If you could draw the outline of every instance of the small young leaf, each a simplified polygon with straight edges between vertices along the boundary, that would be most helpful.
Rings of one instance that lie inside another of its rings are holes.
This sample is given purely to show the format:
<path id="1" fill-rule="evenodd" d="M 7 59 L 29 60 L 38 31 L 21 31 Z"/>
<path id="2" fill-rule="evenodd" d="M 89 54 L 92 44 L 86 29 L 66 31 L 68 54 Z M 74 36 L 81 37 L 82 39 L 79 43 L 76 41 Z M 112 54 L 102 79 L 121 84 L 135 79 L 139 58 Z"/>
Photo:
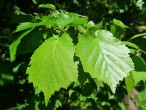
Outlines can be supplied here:
<path id="1" fill-rule="evenodd" d="M 31 28 L 33 28 L 39 26 L 44 26 L 42 25 L 47 26 L 52 26 L 56 25 L 56 21 L 55 20 L 57 19 L 53 18 L 47 18 L 49 19 L 45 19 L 40 22 L 36 23 L 27 22 L 23 23 L 20 23 L 20 25 L 18 25 L 15 31 L 16 32 L 17 32 Z"/>
<path id="2" fill-rule="evenodd" d="M 46 8 L 54 10 L 56 10 L 56 7 L 54 5 L 50 4 L 42 4 L 38 6 L 40 7 L 38 8 Z"/>
<path id="3" fill-rule="evenodd" d="M 134 38 L 142 37 L 146 36 L 146 33 L 140 33 L 142 34 L 137 34 L 130 38 L 129 40 L 136 39 Z"/>
<path id="4" fill-rule="evenodd" d="M 91 35 L 89 32 L 88 34 L 79 36 L 79 41 L 76 48 L 76 55 L 81 58 L 80 59 L 82 63 L 84 71 L 87 72 L 89 72 L 92 77 L 94 78 L 98 78 L 98 79 L 103 81 L 108 84 L 113 92 L 115 92 L 116 85 L 118 84 L 120 80 L 123 80 L 123 78 L 128 76 L 129 72 L 133 70 L 134 69 L 134 65 L 131 59 L 128 54 L 129 52 L 128 48 L 124 45 L 118 39 L 114 38 L 112 34 L 109 32 L 104 30 L 100 30 L 98 31 L 91 31 Z"/>
<path id="5" fill-rule="evenodd" d="M 124 41 L 123 43 L 128 46 L 138 50 L 140 48 L 135 44 L 131 42 L 125 41 Z"/>
<path id="6" fill-rule="evenodd" d="M 115 19 L 113 21 L 114 24 L 122 28 L 128 28 L 128 26 L 127 26 L 119 20 Z"/>
<path id="7" fill-rule="evenodd" d="M 137 27 L 145 30 L 146 30 L 146 26 L 141 26 Z"/>
<path id="8" fill-rule="evenodd" d="M 27 29 L 35 27 L 37 24 L 37 23 L 26 22 L 24 23 L 20 23 L 17 27 L 15 31 L 16 32 L 17 32 Z"/>
<path id="9" fill-rule="evenodd" d="M 54 92 L 59 90 L 62 86 L 62 88 L 67 88 L 72 81 L 76 81 L 78 76 L 77 73 L 78 73 L 77 69 L 77 65 L 74 61 L 73 59 L 75 50 L 75 48 L 72 42 L 72 40 L 69 36 L 69 35 L 65 33 L 61 37 L 57 36 L 54 36 L 46 40 L 34 53 L 31 58 L 30 65 L 31 66 L 27 68 L 27 72 L 29 75 L 29 82 L 33 82 L 33 83 L 35 87 L 37 86 L 44 92 L 45 100 L 46 105 L 48 101 L 51 96 Z"/>
<path id="10" fill-rule="evenodd" d="M 129 76 L 125 78 L 125 82 L 127 91 L 129 95 L 130 95 L 130 94 L 134 88 L 135 86 L 135 80 L 134 80 L 132 72 L 128 75 Z"/>

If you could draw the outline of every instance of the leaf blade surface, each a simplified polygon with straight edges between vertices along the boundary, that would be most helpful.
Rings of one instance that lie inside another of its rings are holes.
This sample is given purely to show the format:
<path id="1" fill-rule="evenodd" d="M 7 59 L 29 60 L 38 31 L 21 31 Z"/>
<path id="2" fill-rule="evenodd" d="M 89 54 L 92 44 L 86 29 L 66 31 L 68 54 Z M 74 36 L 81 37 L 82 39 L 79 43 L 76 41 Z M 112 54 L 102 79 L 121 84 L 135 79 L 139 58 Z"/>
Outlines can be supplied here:
<path id="1" fill-rule="evenodd" d="M 69 36 L 68 34 L 64 34 L 60 37 L 56 36 L 54 36 L 46 40 L 35 52 L 31 58 L 30 65 L 31 66 L 27 68 L 27 73 L 29 73 L 29 82 L 33 82 L 33 83 L 35 87 L 37 86 L 44 92 L 45 100 L 46 105 L 48 101 L 51 96 L 56 90 L 58 91 L 61 87 L 63 88 L 67 88 L 72 81 L 76 81 L 77 79 L 77 73 L 78 73 L 77 69 L 77 65 L 73 60 L 75 49 L 74 44 L 73 46 L 72 40 Z"/>
<path id="2" fill-rule="evenodd" d="M 124 77 L 128 76 L 129 72 L 133 70 L 134 68 L 133 62 L 132 61 L 128 54 L 129 52 L 128 48 L 124 45 L 109 32 L 104 30 L 98 30 L 100 31 L 95 31 L 87 34 L 82 36 L 79 36 L 79 43 L 77 44 L 76 51 L 76 55 L 81 58 L 80 59 L 81 61 L 85 72 L 89 72 L 92 77 L 94 78 L 98 78 L 98 79 L 103 81 L 108 84 L 113 92 L 115 92 L 115 90 L 116 86 L 121 79 L 122 81 Z"/>

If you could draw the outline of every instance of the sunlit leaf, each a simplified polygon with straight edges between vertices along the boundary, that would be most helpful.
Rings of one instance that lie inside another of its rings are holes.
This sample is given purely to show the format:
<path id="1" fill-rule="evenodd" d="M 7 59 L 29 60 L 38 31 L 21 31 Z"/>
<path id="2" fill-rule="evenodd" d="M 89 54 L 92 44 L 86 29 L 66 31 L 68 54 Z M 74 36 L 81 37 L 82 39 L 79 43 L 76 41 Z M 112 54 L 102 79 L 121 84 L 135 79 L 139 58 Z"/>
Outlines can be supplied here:
<path id="1" fill-rule="evenodd" d="M 75 48 L 72 42 L 72 40 L 69 36 L 68 34 L 63 34 L 61 37 L 57 36 L 54 35 L 54 36 L 46 40 L 34 53 L 31 58 L 30 65 L 31 66 L 27 68 L 27 72 L 29 75 L 29 82 L 33 82 L 34 86 L 39 88 L 43 91 L 45 98 L 45 103 L 47 104 L 48 101 L 51 96 L 54 92 L 59 90 L 62 86 L 62 88 L 67 88 L 72 81 L 76 81 L 77 79 L 77 65 L 74 61 L 73 59 L 75 50 Z"/>
<path id="2" fill-rule="evenodd" d="M 127 26 L 119 20 L 115 19 L 113 21 L 114 24 L 122 28 L 128 28 L 128 26 Z"/>
<path id="3" fill-rule="evenodd" d="M 103 81 L 108 84 L 113 92 L 115 92 L 116 86 L 118 84 L 120 80 L 123 80 L 123 78 L 128 76 L 130 71 L 134 69 L 134 66 L 132 61 L 128 54 L 129 52 L 128 48 L 120 41 L 114 37 L 113 36 L 110 32 L 104 30 L 100 30 L 98 31 L 92 31 L 85 35 L 80 35 L 79 37 L 79 41 L 76 48 L 76 55 L 79 56 L 83 66 L 83 68 L 85 72 L 89 72 L 92 77 L 94 78 L 98 78 L 98 79 Z"/>

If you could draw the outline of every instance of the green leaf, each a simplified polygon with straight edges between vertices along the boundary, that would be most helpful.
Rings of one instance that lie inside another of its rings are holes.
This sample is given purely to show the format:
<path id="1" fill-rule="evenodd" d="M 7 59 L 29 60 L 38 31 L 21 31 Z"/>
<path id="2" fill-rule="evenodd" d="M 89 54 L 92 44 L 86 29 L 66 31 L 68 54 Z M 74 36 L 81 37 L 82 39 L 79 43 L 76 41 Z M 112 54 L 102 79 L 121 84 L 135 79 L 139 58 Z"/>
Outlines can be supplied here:
<path id="1" fill-rule="evenodd" d="M 137 52 L 138 51 L 134 49 L 130 49 L 129 47 L 130 53 L 130 54 L 135 55 Z"/>
<path id="2" fill-rule="evenodd" d="M 17 27 L 15 31 L 16 32 L 17 32 L 31 28 L 35 28 L 34 27 L 45 25 L 43 26 L 52 26 L 56 25 L 56 21 L 55 20 L 57 19 L 53 18 L 48 18 L 50 19 L 43 19 L 41 22 L 35 23 L 28 22 L 20 23 Z"/>
<path id="3" fill-rule="evenodd" d="M 16 32 L 18 32 L 26 29 L 33 28 L 39 26 L 44 26 L 42 25 L 47 26 L 52 26 L 56 25 L 60 28 L 62 29 L 63 28 L 68 25 L 72 25 L 74 26 L 82 24 L 87 22 L 89 20 L 86 18 L 81 18 L 77 15 L 73 13 L 63 13 L 57 14 L 59 13 L 55 14 L 55 13 L 51 15 L 48 15 L 48 17 L 43 16 L 45 17 L 42 19 L 42 21 L 34 23 L 28 22 L 20 23 L 17 27 L 15 31 Z"/>
<path id="4" fill-rule="evenodd" d="M 73 59 L 75 50 L 75 48 L 72 42 L 72 40 L 69 36 L 69 35 L 65 33 L 61 37 L 57 36 L 54 35 L 54 36 L 46 40 L 34 53 L 31 58 L 30 65 L 31 66 L 27 68 L 27 72 L 29 75 L 29 82 L 33 82 L 33 83 L 35 87 L 37 86 L 44 92 L 45 100 L 46 105 L 48 101 L 51 96 L 54 92 L 59 90 L 62 86 L 62 88 L 67 88 L 72 81 L 76 81 L 78 76 L 77 73 L 78 73 L 77 69 L 77 65 L 74 61 Z"/>
<path id="5" fill-rule="evenodd" d="M 124 41 L 123 43 L 128 46 L 138 50 L 139 48 L 137 45 L 131 42 Z"/>
<path id="6" fill-rule="evenodd" d="M 48 26 L 52 26 L 56 25 L 56 18 L 54 18 L 52 17 L 53 18 L 49 17 L 51 18 L 46 19 L 42 19 L 44 20 L 40 22 L 35 26 L 43 26 L 41 25 Z"/>
<path id="7" fill-rule="evenodd" d="M 135 66 L 135 70 L 138 71 L 146 71 L 146 63 L 144 59 L 140 56 L 139 55 L 135 55 L 131 57 L 133 61 Z"/>
<path id="8" fill-rule="evenodd" d="M 146 30 L 146 26 L 141 26 L 137 27 L 145 30 Z"/>
<path id="9" fill-rule="evenodd" d="M 131 40 L 137 38 L 146 36 L 146 33 L 140 33 L 142 34 L 137 34 L 130 38 L 129 40 Z"/>
<path id="10" fill-rule="evenodd" d="M 143 71 L 138 72 L 140 71 L 132 71 L 133 77 L 135 81 L 136 85 L 139 81 L 146 80 L 146 70 L 145 72 Z"/>
<path id="11" fill-rule="evenodd" d="M 68 25 L 79 25 L 87 22 L 88 21 L 87 18 L 81 18 L 75 14 L 71 13 L 61 13 L 60 15 L 59 13 L 57 20 L 56 19 L 58 27 L 62 29 L 63 28 Z"/>
<path id="12" fill-rule="evenodd" d="M 10 60 L 11 62 L 15 60 L 17 49 L 17 48 L 20 43 L 22 38 L 24 37 L 33 30 L 33 29 L 34 28 L 30 29 L 24 32 L 14 41 L 12 43 L 9 48 L 10 54 Z"/>
<path id="13" fill-rule="evenodd" d="M 114 24 L 122 28 L 130 28 L 127 26 L 119 20 L 115 19 L 113 21 Z"/>
<path id="14" fill-rule="evenodd" d="M 78 15 L 74 13 L 70 13 L 68 14 L 72 17 L 73 21 L 72 24 L 74 25 L 78 25 L 83 24 L 88 22 L 88 18 L 84 17 L 83 19 L 82 15 Z M 79 17 L 80 16 L 82 17 Z"/>
<path id="15" fill-rule="evenodd" d="M 15 31 L 16 32 L 18 32 L 26 29 L 33 28 L 37 25 L 37 23 L 25 22 L 24 23 L 20 23 L 17 27 Z"/>
<path id="16" fill-rule="evenodd" d="M 46 8 L 54 10 L 56 10 L 56 7 L 54 5 L 50 4 L 42 4 L 38 6 L 40 7 L 38 8 Z"/>
<path id="17" fill-rule="evenodd" d="M 86 31 L 86 28 L 85 30 L 84 26 L 79 25 L 78 28 L 78 29 L 80 33 L 84 33 L 85 35 Z"/>
<path id="18" fill-rule="evenodd" d="M 129 52 L 128 48 L 123 44 L 122 43 L 122 42 L 115 38 L 113 36 L 110 32 L 104 30 L 100 30 L 98 31 L 92 31 L 89 33 L 88 34 L 79 36 L 79 43 L 77 44 L 76 51 L 76 55 L 81 58 L 80 59 L 82 63 L 84 71 L 87 72 L 89 72 L 92 77 L 94 78 L 98 78 L 98 79 L 103 81 L 108 84 L 113 92 L 115 92 L 116 85 L 118 84 L 120 80 L 123 80 L 123 78 L 128 76 L 129 72 L 134 69 L 134 66 L 132 61 L 128 54 Z"/>
<path id="19" fill-rule="evenodd" d="M 129 95 L 130 95 L 130 94 L 134 88 L 135 86 L 135 80 L 134 80 L 132 72 L 128 75 L 129 76 L 125 78 L 125 82 L 127 91 Z"/>
<path id="20" fill-rule="evenodd" d="M 63 28 L 67 25 L 71 23 L 73 21 L 72 17 L 67 14 L 59 14 L 58 16 L 57 23 L 58 27 L 62 29 Z"/>

